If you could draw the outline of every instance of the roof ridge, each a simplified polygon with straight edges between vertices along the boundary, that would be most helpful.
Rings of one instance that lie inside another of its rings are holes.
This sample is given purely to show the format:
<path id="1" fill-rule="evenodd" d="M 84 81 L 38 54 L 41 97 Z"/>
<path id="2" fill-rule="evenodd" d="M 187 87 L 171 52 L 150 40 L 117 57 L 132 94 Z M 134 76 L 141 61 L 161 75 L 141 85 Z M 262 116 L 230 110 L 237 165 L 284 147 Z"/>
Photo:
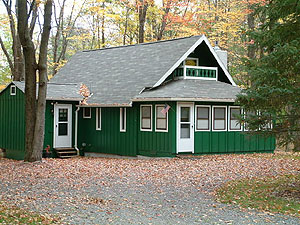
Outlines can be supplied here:
<path id="1" fill-rule="evenodd" d="M 95 51 L 106 50 L 118 48 L 133 47 L 133 46 L 146 45 L 155 44 L 159 43 L 168 42 L 184 39 L 195 37 L 200 37 L 203 35 L 192 35 L 190 36 L 182 37 L 171 39 L 155 41 L 143 43 L 139 43 L 130 45 L 125 45 L 109 47 L 100 49 L 83 50 L 82 52 L 90 52 Z"/>

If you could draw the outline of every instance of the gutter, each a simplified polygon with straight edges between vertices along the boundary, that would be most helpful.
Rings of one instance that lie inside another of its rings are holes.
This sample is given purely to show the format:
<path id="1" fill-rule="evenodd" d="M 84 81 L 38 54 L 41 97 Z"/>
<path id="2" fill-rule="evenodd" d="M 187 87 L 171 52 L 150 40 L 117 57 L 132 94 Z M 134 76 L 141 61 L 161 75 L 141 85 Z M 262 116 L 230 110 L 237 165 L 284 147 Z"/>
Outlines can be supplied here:
<path id="1" fill-rule="evenodd" d="M 163 98 L 155 97 L 147 97 L 143 98 L 135 98 L 131 100 L 134 102 L 152 101 L 191 101 L 208 102 L 235 102 L 235 99 L 231 98 L 223 98 L 225 99 L 219 98 L 185 98 L 167 97 L 161 97 Z"/>
<path id="2" fill-rule="evenodd" d="M 75 110 L 75 143 L 74 147 L 77 152 L 77 156 L 79 156 L 78 141 L 77 143 L 78 133 L 78 112 L 80 109 L 80 107 L 76 107 L 78 108 Z"/>

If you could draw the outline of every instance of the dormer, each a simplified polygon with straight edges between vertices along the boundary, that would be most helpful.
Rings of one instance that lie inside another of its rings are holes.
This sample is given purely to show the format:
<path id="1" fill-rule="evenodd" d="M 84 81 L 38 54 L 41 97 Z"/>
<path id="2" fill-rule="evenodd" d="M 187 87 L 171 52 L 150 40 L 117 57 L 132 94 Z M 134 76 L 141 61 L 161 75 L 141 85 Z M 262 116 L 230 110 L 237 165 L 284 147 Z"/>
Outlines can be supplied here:
<path id="1" fill-rule="evenodd" d="M 223 50 L 216 44 L 214 48 L 213 48 L 205 37 L 200 39 L 200 43 L 196 46 L 180 59 L 180 61 L 177 67 L 174 66 L 172 71 L 166 80 L 167 81 L 171 80 L 184 79 L 192 79 L 213 80 L 227 83 L 235 86 L 236 85 L 232 79 L 227 69 L 227 52 Z"/>

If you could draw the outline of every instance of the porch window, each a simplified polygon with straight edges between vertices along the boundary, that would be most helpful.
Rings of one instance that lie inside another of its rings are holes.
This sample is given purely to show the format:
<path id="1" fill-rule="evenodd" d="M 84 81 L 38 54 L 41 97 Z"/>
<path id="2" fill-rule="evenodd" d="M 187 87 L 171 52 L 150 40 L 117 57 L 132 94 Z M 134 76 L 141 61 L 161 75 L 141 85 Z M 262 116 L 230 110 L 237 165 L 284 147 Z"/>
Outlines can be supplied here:
<path id="1" fill-rule="evenodd" d="M 83 108 L 83 118 L 91 118 L 91 108 Z"/>
<path id="2" fill-rule="evenodd" d="M 197 117 L 196 118 L 196 130 L 199 131 L 209 131 L 210 129 L 210 106 L 196 106 Z"/>
<path id="3" fill-rule="evenodd" d="M 213 106 L 213 130 L 216 131 L 225 131 L 226 129 L 226 106 Z"/>
<path id="4" fill-rule="evenodd" d="M 141 130 L 144 131 L 152 131 L 152 105 L 141 105 Z"/>
<path id="5" fill-rule="evenodd" d="M 168 112 L 165 113 L 165 114 L 162 112 L 164 108 L 164 105 L 156 105 L 156 113 L 155 111 L 156 116 L 155 131 L 167 132 L 168 130 Z"/>
<path id="6" fill-rule="evenodd" d="M 11 85 L 10 88 L 10 95 L 16 95 L 16 86 L 15 85 Z"/>
<path id="7" fill-rule="evenodd" d="M 101 130 L 101 108 L 96 108 L 96 130 Z"/>
<path id="8" fill-rule="evenodd" d="M 240 131 L 241 129 L 242 128 L 240 123 L 238 117 L 239 116 L 241 115 L 241 111 L 240 107 L 234 107 L 230 106 L 229 109 L 229 130 L 236 131 Z"/>
<path id="9" fill-rule="evenodd" d="M 122 132 L 126 132 L 126 108 L 122 107 L 124 108 L 120 108 L 120 131 Z"/>

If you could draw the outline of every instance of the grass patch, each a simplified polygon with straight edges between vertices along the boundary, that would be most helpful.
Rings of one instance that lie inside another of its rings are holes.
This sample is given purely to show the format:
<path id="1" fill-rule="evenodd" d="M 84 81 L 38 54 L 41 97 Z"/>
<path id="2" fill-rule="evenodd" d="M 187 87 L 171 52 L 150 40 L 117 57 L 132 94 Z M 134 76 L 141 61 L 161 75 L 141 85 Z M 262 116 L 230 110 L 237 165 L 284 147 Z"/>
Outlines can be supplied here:
<path id="1" fill-rule="evenodd" d="M 249 156 L 261 158 L 265 158 L 282 159 L 299 160 L 300 160 L 300 153 L 298 152 L 289 152 L 279 151 L 275 151 L 275 153 L 271 153 L 254 154 Z"/>
<path id="2" fill-rule="evenodd" d="M 235 181 L 228 182 L 227 184 L 217 190 L 217 198 L 220 202 L 224 203 L 233 204 L 238 204 L 244 208 L 252 208 L 257 209 L 263 211 L 268 211 L 274 213 L 279 213 L 291 215 L 295 216 L 300 217 L 300 174 L 296 175 L 287 175 L 274 177 L 251 179 L 246 179 Z"/>
<path id="3" fill-rule="evenodd" d="M 30 225 L 43 224 L 56 224 L 58 223 L 58 219 L 50 218 L 52 217 L 37 214 L 23 210 L 17 207 L 11 207 L 7 206 L 2 202 L 0 202 L 0 224 L 26 224 Z"/>

